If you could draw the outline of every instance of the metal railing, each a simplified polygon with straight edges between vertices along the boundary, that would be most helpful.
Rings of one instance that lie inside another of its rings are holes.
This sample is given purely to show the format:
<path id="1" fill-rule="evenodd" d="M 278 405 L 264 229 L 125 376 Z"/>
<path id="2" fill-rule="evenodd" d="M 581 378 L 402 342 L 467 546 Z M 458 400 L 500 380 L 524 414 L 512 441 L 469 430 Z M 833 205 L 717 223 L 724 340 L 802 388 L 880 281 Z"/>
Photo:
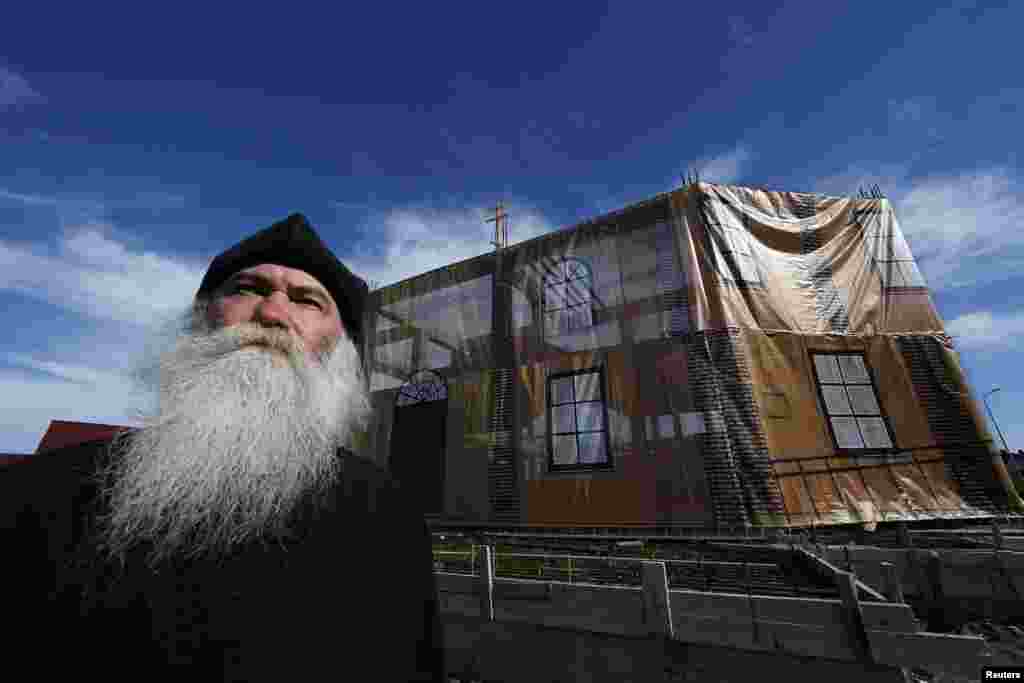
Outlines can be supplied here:
<path id="1" fill-rule="evenodd" d="M 776 563 L 758 561 L 711 559 L 697 553 L 696 559 L 655 559 L 665 563 L 670 588 L 710 592 L 753 593 L 768 595 L 790 595 L 810 597 L 834 597 L 837 591 L 833 585 L 818 585 L 804 577 L 792 577 Z M 629 586 L 642 585 L 642 564 L 653 560 L 649 557 L 628 557 L 517 552 L 504 552 L 492 554 L 493 576 L 539 581 Z M 479 576 L 482 553 L 476 545 L 467 550 L 434 550 L 435 570 Z"/>

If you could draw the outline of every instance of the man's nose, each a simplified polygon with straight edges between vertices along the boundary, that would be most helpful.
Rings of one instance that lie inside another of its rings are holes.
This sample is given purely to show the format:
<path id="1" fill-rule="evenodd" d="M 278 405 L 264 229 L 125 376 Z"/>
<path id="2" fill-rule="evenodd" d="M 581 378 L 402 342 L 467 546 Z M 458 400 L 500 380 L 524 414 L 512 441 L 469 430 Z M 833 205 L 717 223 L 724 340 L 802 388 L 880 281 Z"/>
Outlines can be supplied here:
<path id="1" fill-rule="evenodd" d="M 289 315 L 287 294 L 276 291 L 263 298 L 256 310 L 256 321 L 267 327 L 280 327 L 287 330 L 291 330 L 291 321 Z"/>

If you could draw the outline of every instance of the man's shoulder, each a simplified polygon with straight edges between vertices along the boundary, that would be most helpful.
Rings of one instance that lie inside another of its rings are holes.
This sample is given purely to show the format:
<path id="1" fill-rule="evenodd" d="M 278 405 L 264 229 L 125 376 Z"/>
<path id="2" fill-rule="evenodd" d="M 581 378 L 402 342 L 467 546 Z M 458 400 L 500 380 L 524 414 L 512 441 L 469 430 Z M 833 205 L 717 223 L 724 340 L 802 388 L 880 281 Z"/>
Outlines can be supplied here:
<path id="1" fill-rule="evenodd" d="M 341 462 L 340 477 L 343 483 L 351 484 L 359 482 L 364 486 L 368 485 L 372 488 L 393 490 L 395 486 L 395 481 L 388 470 L 370 459 L 356 454 L 346 449 L 339 449 L 338 456 Z"/>
<path id="2" fill-rule="evenodd" d="M 339 483 L 344 496 L 350 504 L 361 508 L 365 507 L 368 512 L 381 512 L 385 510 L 398 511 L 406 509 L 406 505 L 397 482 L 386 468 L 363 456 L 357 455 L 345 449 L 340 449 L 338 453 L 341 463 Z"/>

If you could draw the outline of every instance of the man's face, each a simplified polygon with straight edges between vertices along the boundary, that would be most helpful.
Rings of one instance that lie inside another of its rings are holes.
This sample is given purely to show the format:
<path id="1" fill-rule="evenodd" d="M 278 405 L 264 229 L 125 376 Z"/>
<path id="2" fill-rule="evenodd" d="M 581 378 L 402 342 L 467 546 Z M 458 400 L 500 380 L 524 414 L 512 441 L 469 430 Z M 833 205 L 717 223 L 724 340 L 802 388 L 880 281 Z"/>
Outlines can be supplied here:
<path id="1" fill-rule="evenodd" d="M 143 428 L 131 435 L 107 469 L 105 489 L 111 508 L 104 541 L 114 555 L 142 540 L 153 543 L 153 558 L 183 553 L 222 553 L 286 524 L 296 506 L 330 489 L 338 474 L 337 448 L 350 445 L 356 432 L 367 427 L 371 406 L 358 351 L 342 326 L 335 303 L 317 280 L 303 271 L 273 265 L 262 265 L 240 272 L 210 297 L 194 303 L 172 343 L 140 368 L 157 394 L 157 409 Z"/>
<path id="2" fill-rule="evenodd" d="M 274 264 L 262 264 L 238 272 L 220 287 L 212 299 L 208 312 L 209 323 L 214 327 L 229 327 L 242 323 L 255 323 L 270 327 L 284 328 L 301 340 L 307 352 L 312 353 L 329 348 L 332 342 L 343 334 L 344 328 L 335 302 L 320 282 L 304 271 Z"/>

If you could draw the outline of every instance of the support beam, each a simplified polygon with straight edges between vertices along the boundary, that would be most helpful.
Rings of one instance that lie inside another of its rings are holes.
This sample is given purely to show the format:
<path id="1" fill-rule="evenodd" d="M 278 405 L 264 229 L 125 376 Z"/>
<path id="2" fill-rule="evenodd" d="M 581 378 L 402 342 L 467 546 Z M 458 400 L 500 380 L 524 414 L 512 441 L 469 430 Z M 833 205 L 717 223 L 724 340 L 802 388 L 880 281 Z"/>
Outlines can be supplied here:
<path id="1" fill-rule="evenodd" d="M 643 594 L 645 621 L 649 635 L 664 636 L 670 639 L 674 636 L 674 632 L 672 620 L 666 566 L 664 562 L 643 561 L 642 566 Z"/>
<path id="2" fill-rule="evenodd" d="M 850 647 L 856 654 L 857 659 L 866 663 L 873 663 L 873 656 L 870 642 L 865 626 L 858 596 L 856 579 L 853 573 L 839 571 L 836 576 L 837 587 L 839 591 L 843 609 L 844 625 L 849 641 Z"/>
<path id="3" fill-rule="evenodd" d="M 826 576 L 835 577 L 842 571 L 822 558 L 802 548 L 795 548 L 796 552 L 802 554 L 802 556 L 822 573 Z M 859 590 L 863 591 L 873 600 L 884 602 L 888 601 L 886 597 L 866 584 L 858 580 L 854 574 L 854 580 L 856 585 Z"/>
<path id="4" fill-rule="evenodd" d="M 493 594 L 494 578 L 493 547 L 485 544 L 481 549 L 478 591 L 480 602 L 480 613 L 483 620 L 490 622 L 494 621 L 494 603 Z"/>

